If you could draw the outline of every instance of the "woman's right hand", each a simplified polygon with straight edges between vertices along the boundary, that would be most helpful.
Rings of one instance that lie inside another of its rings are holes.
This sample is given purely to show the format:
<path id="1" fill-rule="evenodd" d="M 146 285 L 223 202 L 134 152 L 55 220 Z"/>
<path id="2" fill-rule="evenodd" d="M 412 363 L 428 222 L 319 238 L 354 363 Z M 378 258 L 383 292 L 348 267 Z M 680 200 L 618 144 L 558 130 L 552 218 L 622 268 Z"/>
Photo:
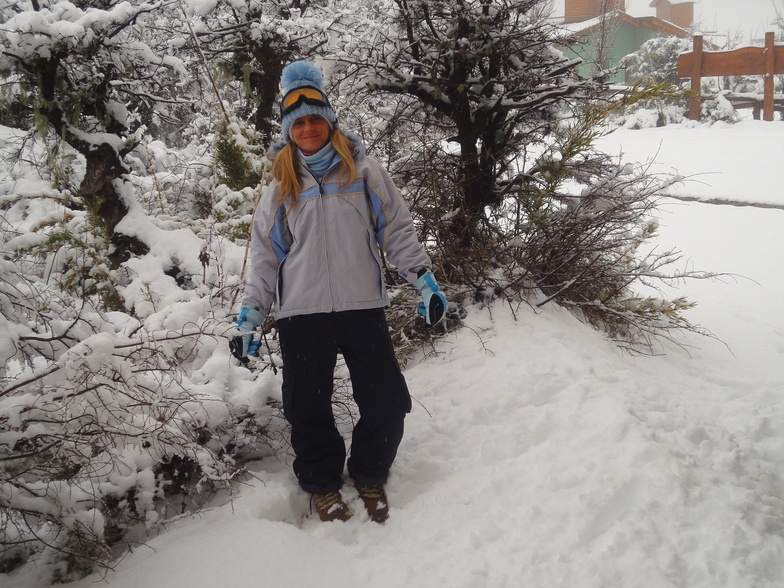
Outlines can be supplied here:
<path id="1" fill-rule="evenodd" d="M 247 361 L 248 356 L 258 356 L 258 349 L 260 345 L 260 341 L 254 340 L 252 332 L 264 323 L 264 315 L 257 310 L 247 307 L 243 307 L 238 315 L 236 322 L 238 331 L 247 332 L 247 335 L 236 336 L 231 339 L 229 343 L 230 349 L 235 358 L 241 361 Z"/>

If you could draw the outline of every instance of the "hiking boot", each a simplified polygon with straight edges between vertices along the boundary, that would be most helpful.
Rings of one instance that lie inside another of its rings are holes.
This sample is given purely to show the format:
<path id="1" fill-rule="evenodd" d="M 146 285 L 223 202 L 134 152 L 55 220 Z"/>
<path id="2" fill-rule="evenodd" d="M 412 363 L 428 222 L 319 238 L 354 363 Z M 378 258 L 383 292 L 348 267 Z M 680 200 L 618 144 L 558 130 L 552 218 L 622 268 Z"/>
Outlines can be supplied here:
<path id="1" fill-rule="evenodd" d="M 386 494 L 383 485 L 379 484 L 362 484 L 355 481 L 355 487 L 359 494 L 371 519 L 375 522 L 382 523 L 388 519 L 388 503 Z"/>
<path id="2" fill-rule="evenodd" d="M 349 520 L 353 514 L 342 498 L 339 492 L 313 493 L 312 498 L 320 519 L 325 522 L 338 520 L 343 521 Z"/>

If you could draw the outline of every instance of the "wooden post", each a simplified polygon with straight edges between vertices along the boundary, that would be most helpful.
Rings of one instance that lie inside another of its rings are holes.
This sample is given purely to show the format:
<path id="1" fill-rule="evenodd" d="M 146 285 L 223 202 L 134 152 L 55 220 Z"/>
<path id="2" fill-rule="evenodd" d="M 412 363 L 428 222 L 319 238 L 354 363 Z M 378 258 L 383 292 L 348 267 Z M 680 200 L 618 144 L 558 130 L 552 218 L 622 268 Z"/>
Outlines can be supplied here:
<path id="1" fill-rule="evenodd" d="M 766 32 L 765 37 L 765 62 L 764 85 L 763 108 L 763 121 L 774 121 L 774 85 L 775 63 L 775 49 L 774 32 Z"/>
<path id="2" fill-rule="evenodd" d="M 702 35 L 694 35 L 693 40 L 693 57 L 691 72 L 691 86 L 692 96 L 690 97 L 689 116 L 690 120 L 699 120 L 701 108 L 701 75 L 703 55 L 703 39 Z"/>

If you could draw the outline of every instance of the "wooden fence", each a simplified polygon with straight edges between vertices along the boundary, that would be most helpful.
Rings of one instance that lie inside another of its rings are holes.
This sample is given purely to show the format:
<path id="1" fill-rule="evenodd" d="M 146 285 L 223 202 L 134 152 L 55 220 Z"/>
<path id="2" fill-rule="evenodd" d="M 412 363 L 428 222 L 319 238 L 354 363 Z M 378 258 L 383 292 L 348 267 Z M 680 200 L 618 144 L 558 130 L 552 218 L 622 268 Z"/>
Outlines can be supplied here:
<path id="1" fill-rule="evenodd" d="M 784 74 L 784 45 L 776 46 L 773 32 L 766 32 L 764 47 L 745 47 L 730 51 L 712 52 L 703 50 L 703 36 L 698 34 L 693 37 L 693 52 L 681 54 L 678 60 L 678 75 L 683 78 L 691 78 L 691 89 L 693 93 L 690 100 L 689 119 L 698 120 L 700 115 L 700 90 L 702 77 L 740 75 L 764 75 L 763 118 L 766 122 L 774 120 L 774 74 Z"/>

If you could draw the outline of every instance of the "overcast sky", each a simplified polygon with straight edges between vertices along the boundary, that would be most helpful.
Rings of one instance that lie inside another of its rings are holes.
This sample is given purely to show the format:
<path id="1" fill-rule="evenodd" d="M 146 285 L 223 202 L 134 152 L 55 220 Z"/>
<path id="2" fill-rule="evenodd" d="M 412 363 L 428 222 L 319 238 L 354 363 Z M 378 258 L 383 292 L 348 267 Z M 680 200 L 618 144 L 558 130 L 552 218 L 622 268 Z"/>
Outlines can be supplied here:
<path id="1" fill-rule="evenodd" d="M 774 6 L 779 6 L 784 13 L 784 0 L 696 0 L 694 9 L 696 21 L 701 32 L 739 33 L 747 38 L 763 38 L 766 30 L 775 30 L 771 22 L 775 19 L 776 13 Z M 626 0 L 627 12 L 633 16 L 655 16 L 655 9 L 650 7 L 651 0 Z M 563 15 L 564 0 L 554 0 L 555 15 Z"/>

